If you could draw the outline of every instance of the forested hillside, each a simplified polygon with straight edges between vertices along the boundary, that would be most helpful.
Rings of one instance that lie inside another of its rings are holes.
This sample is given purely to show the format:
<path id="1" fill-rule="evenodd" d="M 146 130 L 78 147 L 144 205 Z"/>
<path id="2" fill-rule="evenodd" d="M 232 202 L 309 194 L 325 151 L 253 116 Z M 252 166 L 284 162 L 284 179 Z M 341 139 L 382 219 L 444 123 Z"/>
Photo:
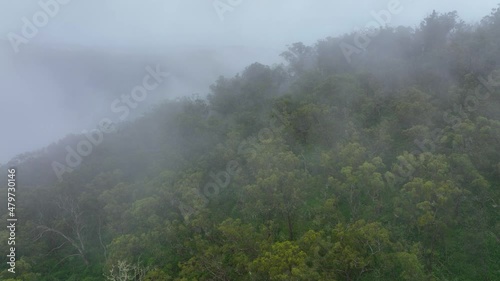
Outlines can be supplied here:
<path id="1" fill-rule="evenodd" d="M 116 124 L 77 166 L 67 170 L 58 181 L 53 162 L 65 165 L 66 146 L 75 147 L 85 136 L 71 135 L 39 151 L 19 156 L 16 163 L 18 181 L 17 198 L 16 275 L 9 273 L 4 262 L 0 279 L 14 281 L 84 280 L 406 280 L 500 280 L 500 9 L 496 9 L 478 24 L 470 25 L 460 20 L 456 13 L 431 13 L 417 28 L 393 27 L 370 31 L 369 41 L 360 46 L 358 33 L 320 40 L 311 46 L 295 42 L 282 55 L 287 64 L 270 66 L 254 63 L 233 78 L 221 77 L 212 85 L 208 96 L 167 101 L 137 120 Z M 0 241 L 8 241 L 9 230 L 0 230 Z M 15 162 L 2 167 L 2 185 L 6 184 L 5 171 Z M 8 253 L 9 245 L 1 242 L 0 253 Z M 1 208 L 0 214 L 6 222 L 8 208 Z"/>

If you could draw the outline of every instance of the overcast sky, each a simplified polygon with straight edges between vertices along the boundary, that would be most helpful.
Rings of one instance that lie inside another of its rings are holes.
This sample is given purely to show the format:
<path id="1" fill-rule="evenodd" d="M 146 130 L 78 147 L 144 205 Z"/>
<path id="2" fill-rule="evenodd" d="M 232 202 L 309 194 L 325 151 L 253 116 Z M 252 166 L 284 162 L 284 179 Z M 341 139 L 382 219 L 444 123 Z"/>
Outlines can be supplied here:
<path id="1" fill-rule="evenodd" d="M 372 13 L 388 9 L 389 0 L 334 1 L 318 0 L 204 0 L 65 0 L 48 20 L 47 24 L 39 29 L 33 37 L 18 45 L 19 53 L 15 52 L 9 40 L 15 34 L 22 36 L 23 18 L 33 21 L 33 17 L 42 10 L 38 0 L 0 0 L 0 118 L 2 126 L 0 136 L 0 163 L 4 163 L 14 155 L 45 146 L 69 133 L 92 128 L 97 116 L 107 110 L 113 94 L 104 94 L 107 99 L 99 99 L 101 93 L 121 91 L 141 81 L 144 65 L 167 60 L 167 68 L 173 75 L 163 90 L 176 91 L 179 95 L 202 91 L 220 74 L 232 75 L 249 63 L 258 61 L 269 64 L 280 61 L 278 55 L 289 44 L 299 41 L 309 44 L 326 37 L 347 33 L 364 26 L 373 19 Z M 415 26 L 434 9 L 440 12 L 457 10 L 461 18 L 468 22 L 478 21 L 495 7 L 500 0 L 461 1 L 400 0 L 402 11 L 392 15 L 390 25 Z M 213 5 L 217 2 L 222 10 L 228 2 L 235 4 L 229 11 L 217 11 Z"/>
<path id="2" fill-rule="evenodd" d="M 219 3 L 240 2 L 232 11 L 225 12 L 222 22 L 213 6 L 214 0 L 180 0 L 64 0 L 69 1 L 32 42 L 41 43 L 68 43 L 86 45 L 112 47 L 137 46 L 149 48 L 153 46 L 174 45 L 224 46 L 229 45 L 271 46 L 281 48 L 290 42 L 301 41 L 312 43 L 325 36 L 348 32 L 357 26 L 361 27 L 371 20 L 370 12 L 386 9 L 390 0 L 337 1 L 333 0 L 232 0 L 220 0 Z M 425 0 L 400 0 L 404 10 L 393 18 L 392 23 L 396 25 L 414 25 L 435 9 L 442 12 L 457 10 L 463 19 L 470 21 L 478 20 L 492 10 L 499 1 L 491 0 L 470 1 L 444 0 L 437 1 Z M 20 30 L 22 17 L 30 18 L 40 8 L 36 1 L 22 0 L 0 0 L 0 33 L 5 34 L 12 31 Z"/>

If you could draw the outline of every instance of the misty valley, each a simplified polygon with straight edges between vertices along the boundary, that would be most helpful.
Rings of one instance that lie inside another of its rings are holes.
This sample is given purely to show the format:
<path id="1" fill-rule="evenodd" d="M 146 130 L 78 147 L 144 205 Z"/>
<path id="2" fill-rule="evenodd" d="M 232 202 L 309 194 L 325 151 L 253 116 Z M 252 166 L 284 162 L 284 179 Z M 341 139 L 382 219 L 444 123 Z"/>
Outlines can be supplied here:
<path id="1" fill-rule="evenodd" d="M 4 62 L 12 69 L 0 91 L 47 92 L 47 96 L 22 102 L 35 103 L 38 111 L 10 111 L 15 97 L 0 101 L 11 117 L 3 121 L 2 137 L 10 140 L 0 152 L 0 216 L 7 227 L 0 228 L 0 252 L 3 257 L 0 281 L 152 281 L 233 280 L 334 281 L 403 280 L 407 281 L 468 280 L 500 280 L 500 4 L 475 22 L 463 20 L 456 11 L 434 12 L 431 4 L 413 27 L 390 23 L 406 11 L 400 1 L 386 1 L 360 30 L 343 30 L 342 35 L 315 38 L 313 42 L 291 41 L 277 54 L 269 41 L 269 49 L 224 48 L 158 49 L 150 52 L 122 51 L 99 51 L 97 47 L 73 46 L 50 48 L 40 43 L 51 34 L 50 24 L 23 44 L 16 40 L 17 53 Z M 215 20 L 230 26 L 220 34 L 248 24 L 235 18 L 255 3 L 247 1 L 208 1 Z M 77 1 L 65 1 L 47 21 L 54 21 Z M 304 9 L 304 19 L 312 5 L 292 0 L 297 15 Z M 23 81 L 24 73 L 41 73 L 38 81 Z M 65 130 L 62 137 L 46 123 L 52 120 Z M 39 130 L 19 125 L 26 120 Z M 272 37 L 262 28 L 263 42 Z M 13 140 L 23 130 L 26 137 Z M 160 37 L 151 26 L 151 37 Z M 180 15 L 186 12 L 177 1 Z M 11 42 L 0 42 L 10 50 Z"/>

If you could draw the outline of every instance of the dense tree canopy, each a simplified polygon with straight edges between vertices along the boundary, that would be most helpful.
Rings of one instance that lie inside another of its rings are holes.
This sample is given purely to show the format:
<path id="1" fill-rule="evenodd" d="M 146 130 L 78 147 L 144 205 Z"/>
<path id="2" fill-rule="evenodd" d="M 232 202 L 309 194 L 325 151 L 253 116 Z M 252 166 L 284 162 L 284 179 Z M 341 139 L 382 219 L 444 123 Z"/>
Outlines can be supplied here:
<path id="1" fill-rule="evenodd" d="M 349 64 L 339 46 L 353 41 L 355 34 L 321 40 L 311 47 L 297 42 L 282 54 L 287 64 L 271 66 L 254 63 L 233 78 L 221 77 L 213 84 L 207 98 L 191 97 L 165 102 L 138 120 L 118 124 L 80 165 L 57 180 L 52 163 L 66 158 L 65 146 L 74 146 L 83 136 L 71 135 L 41 151 L 21 155 L 16 158 L 19 175 L 19 217 L 17 273 L 13 276 L 3 266 L 0 279 L 13 281 L 86 280 L 496 280 L 500 280 L 500 31 L 500 9 L 496 9 L 476 26 L 463 23 L 454 12 L 444 14 L 432 13 L 416 29 L 383 27 L 366 49 L 353 54 Z M 1 229 L 0 240 L 6 242 L 9 232 Z M 8 252 L 5 242 L 0 247 L 2 253 Z M 6 210 L 2 209 L 0 215 L 6 220 Z"/>

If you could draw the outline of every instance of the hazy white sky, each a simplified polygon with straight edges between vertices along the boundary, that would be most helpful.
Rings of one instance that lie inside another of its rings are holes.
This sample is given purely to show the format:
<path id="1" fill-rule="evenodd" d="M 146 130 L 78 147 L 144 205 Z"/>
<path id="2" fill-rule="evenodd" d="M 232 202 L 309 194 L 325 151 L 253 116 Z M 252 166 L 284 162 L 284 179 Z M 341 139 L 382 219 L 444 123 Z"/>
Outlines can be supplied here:
<path id="1" fill-rule="evenodd" d="M 387 9 L 389 2 L 398 0 L 364 0 L 356 1 L 312 0 L 134 0 L 64 0 L 67 4 L 60 6 L 48 20 L 47 25 L 39 29 L 35 36 L 19 47 L 20 53 L 15 54 L 8 41 L 8 33 L 22 34 L 23 17 L 33 21 L 33 16 L 42 10 L 40 3 L 49 3 L 57 0 L 0 0 L 0 119 L 4 125 L 14 121 L 10 137 L 6 138 L 4 132 L 0 133 L 0 162 L 4 162 L 16 154 L 42 147 L 71 132 L 80 131 L 85 124 L 74 124 L 75 120 L 91 119 L 84 114 L 102 105 L 83 102 L 77 113 L 73 114 L 78 103 L 85 100 L 78 96 L 85 92 L 78 83 L 95 80 L 86 80 L 92 73 L 102 70 L 100 66 L 85 64 L 88 59 L 68 56 L 72 59 L 70 66 L 64 65 L 65 57 L 55 61 L 38 54 L 35 63 L 29 55 L 30 46 L 43 45 L 53 47 L 60 45 L 83 46 L 114 52 L 121 50 L 133 51 L 140 54 L 152 53 L 169 55 L 170 47 L 181 48 L 187 47 L 212 50 L 204 68 L 186 61 L 185 67 L 177 73 L 188 73 L 193 70 L 201 84 L 221 73 L 234 71 L 253 61 L 273 62 L 269 56 L 278 58 L 279 52 L 285 50 L 287 44 L 299 41 L 309 44 L 326 37 L 347 33 L 364 26 L 373 19 L 372 13 Z M 443 0 L 400 0 L 402 11 L 391 18 L 390 25 L 415 26 L 435 9 L 439 12 L 457 10 L 461 18 L 469 22 L 478 21 L 499 4 L 500 0 L 463 1 Z M 214 3 L 238 3 L 226 12 L 222 21 L 214 7 Z M 128 72 L 126 77 L 108 82 L 118 84 L 141 79 L 135 74 L 141 70 Z M 98 91 L 117 91 L 113 85 L 106 88 L 81 84 L 90 89 Z M 120 69 L 129 69 L 137 66 L 128 63 L 128 58 L 117 63 Z M 177 66 L 183 63 L 184 57 L 192 57 L 191 53 L 177 55 Z M 178 79 L 177 84 L 193 82 L 193 77 Z M 111 71 L 99 73 L 107 81 L 108 75 L 118 76 Z M 198 63 L 208 57 L 203 53 L 195 58 Z M 237 53 L 242 50 L 227 47 L 245 46 L 245 53 Z M 76 81 L 71 88 L 61 82 Z M 67 107 L 73 100 L 75 107 Z M 211 76 L 201 77 L 209 71 Z M 82 64 L 87 68 L 78 69 Z"/>
<path id="2" fill-rule="evenodd" d="M 391 0 L 362 0 L 358 1 L 308 0 L 218 0 L 222 3 L 231 2 L 242 2 L 226 13 L 222 22 L 213 5 L 217 1 L 209 0 L 64 0 L 68 1 L 40 32 L 33 40 L 34 43 L 48 43 L 57 42 L 114 47 L 134 46 L 147 47 L 156 47 L 164 45 L 190 45 L 217 46 L 234 45 L 280 47 L 295 41 L 313 42 L 322 37 L 348 32 L 357 27 L 362 27 L 373 18 L 369 12 L 385 9 Z M 465 1 L 449 0 L 399 0 L 404 10 L 399 14 L 394 16 L 390 24 L 397 25 L 415 25 L 434 9 L 442 12 L 457 10 L 462 18 L 468 21 L 475 21 L 488 14 L 500 1 L 496 0 Z M 0 34 L 11 32 L 19 32 L 22 26 L 21 17 L 31 18 L 40 8 L 38 1 L 24 0 L 0 0 Z"/>

